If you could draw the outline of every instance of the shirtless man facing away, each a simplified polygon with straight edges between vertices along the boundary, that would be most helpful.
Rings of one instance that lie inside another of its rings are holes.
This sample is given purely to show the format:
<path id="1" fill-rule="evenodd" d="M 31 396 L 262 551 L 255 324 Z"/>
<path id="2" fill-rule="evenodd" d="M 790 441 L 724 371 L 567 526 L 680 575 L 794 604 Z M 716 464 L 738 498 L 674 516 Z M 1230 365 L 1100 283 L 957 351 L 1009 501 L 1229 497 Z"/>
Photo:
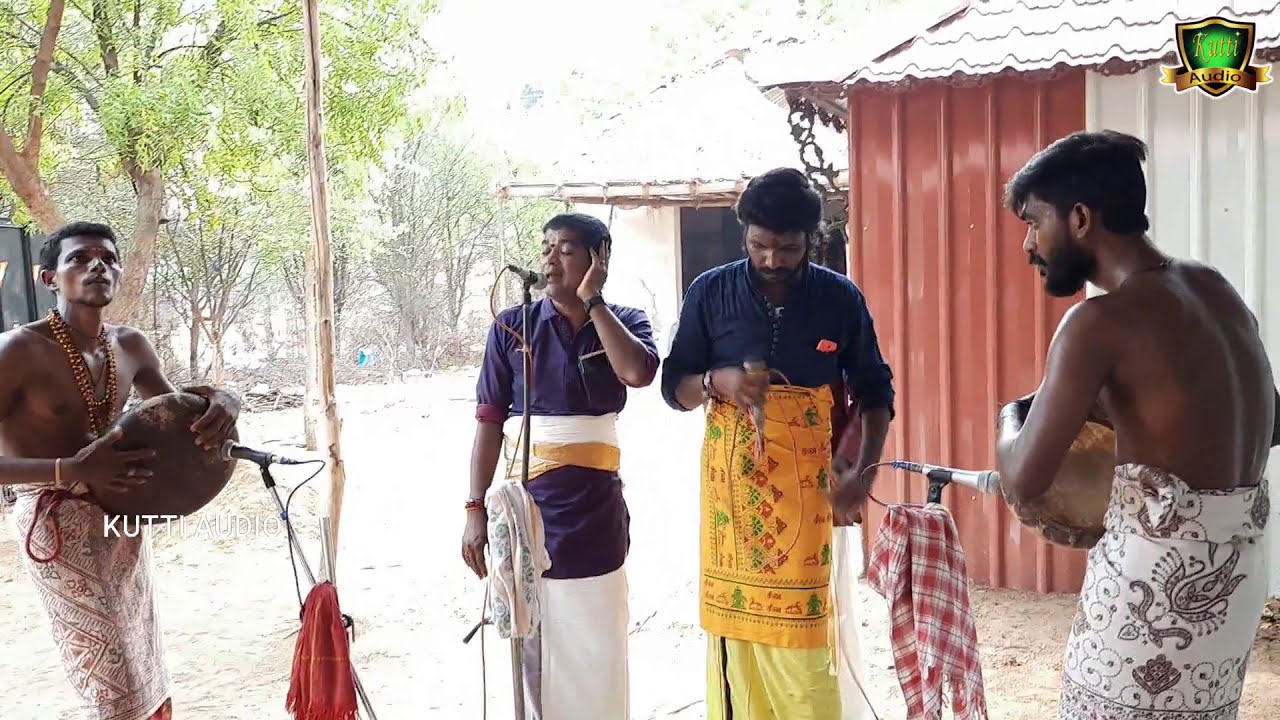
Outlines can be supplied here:
<path id="1" fill-rule="evenodd" d="M 1270 449 L 1277 444 L 1277 391 L 1256 320 L 1228 281 L 1213 268 L 1164 256 L 1146 236 L 1145 145 L 1134 137 L 1107 131 L 1068 135 L 1037 154 L 1008 182 L 1007 204 L 1029 227 L 1024 246 L 1051 296 L 1068 297 L 1081 291 L 1088 280 L 1107 292 L 1075 305 L 1064 317 L 1049 350 L 1044 379 L 1031 404 L 1020 400 L 1001 411 L 997 455 L 1003 489 L 1014 502 L 1032 499 L 1047 491 L 1071 444 L 1099 401 L 1117 435 L 1117 465 L 1104 537 L 1090 551 L 1078 609 L 1068 641 L 1059 716 L 1073 720 L 1228 720 L 1236 716 L 1247 664 L 1268 586 L 1264 531 L 1271 512 L 1263 473 Z"/>
<path id="2" fill-rule="evenodd" d="M 144 399 L 176 390 L 164 376 L 154 346 L 137 329 L 103 324 L 102 313 L 114 297 L 122 272 L 114 233 L 104 225 L 74 222 L 49 235 L 40 255 L 42 281 L 57 296 L 57 308 L 46 319 L 0 334 L 0 484 L 17 489 L 14 522 L 23 558 L 44 605 L 63 666 L 82 701 L 85 720 L 166 720 L 172 716 L 170 685 L 150 580 L 150 535 L 144 531 L 136 537 L 106 536 L 101 509 L 82 497 L 87 491 L 98 497 L 147 481 L 152 450 L 118 451 L 111 445 L 118 435 L 102 435 L 123 409 L 131 388 Z M 238 400 L 228 392 L 201 387 L 185 389 L 210 399 L 209 411 L 192 426 L 194 443 L 215 449 L 229 436 L 240 412 Z"/>

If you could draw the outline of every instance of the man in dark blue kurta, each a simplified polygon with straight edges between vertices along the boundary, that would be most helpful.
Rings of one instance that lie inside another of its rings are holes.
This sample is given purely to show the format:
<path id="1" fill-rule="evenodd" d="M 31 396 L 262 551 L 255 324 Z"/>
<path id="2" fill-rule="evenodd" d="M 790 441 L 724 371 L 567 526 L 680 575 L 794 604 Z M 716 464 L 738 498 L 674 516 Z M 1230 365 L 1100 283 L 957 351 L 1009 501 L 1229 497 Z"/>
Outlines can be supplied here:
<path id="1" fill-rule="evenodd" d="M 781 168 L 753 179 L 738 201 L 738 216 L 745 229 L 746 259 L 709 270 L 694 280 L 686 295 L 672 349 L 662 368 L 662 394 L 670 406 L 683 411 L 707 404 L 707 427 L 702 456 L 701 621 L 710 638 L 708 661 L 708 720 L 840 720 L 841 700 L 836 679 L 827 672 L 831 646 L 830 590 L 832 526 L 856 520 L 856 481 L 833 482 L 832 415 L 843 395 L 831 386 L 847 386 L 857 406 L 859 447 L 840 449 L 851 478 L 860 478 L 864 468 L 878 461 L 893 410 L 892 373 L 880 353 L 873 322 L 861 293 L 850 279 L 808 261 L 808 252 L 821 238 L 822 199 L 801 172 Z M 752 359 L 769 370 L 755 373 L 743 365 Z"/>
<path id="2" fill-rule="evenodd" d="M 525 678 L 535 719 L 629 718 L 627 646 L 628 594 L 624 565 L 629 545 L 629 517 L 618 472 L 620 456 L 615 420 L 626 404 L 627 389 L 649 386 L 658 371 L 658 357 L 650 323 L 642 310 L 605 303 L 602 296 L 611 241 L 605 224 L 587 215 L 567 214 L 555 217 L 544 226 L 543 271 L 547 280 L 546 296 L 531 306 L 529 340 L 533 369 L 530 415 L 531 454 L 527 492 L 537 506 L 545 532 L 545 547 L 551 561 L 537 634 L 525 642 Z M 477 429 L 472 458 L 468 519 L 463 541 L 463 558 L 479 577 L 487 576 L 484 548 L 487 541 L 485 500 L 505 441 L 515 461 L 503 464 L 500 482 L 518 481 L 524 386 L 520 307 L 503 311 L 490 331 L 477 388 Z"/>

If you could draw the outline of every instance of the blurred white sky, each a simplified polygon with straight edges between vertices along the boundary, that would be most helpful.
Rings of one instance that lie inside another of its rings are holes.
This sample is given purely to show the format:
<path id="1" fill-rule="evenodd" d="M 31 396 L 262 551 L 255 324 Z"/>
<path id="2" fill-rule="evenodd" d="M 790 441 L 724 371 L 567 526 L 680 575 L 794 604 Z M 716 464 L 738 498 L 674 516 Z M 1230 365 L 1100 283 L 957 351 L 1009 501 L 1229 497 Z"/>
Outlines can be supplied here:
<path id="1" fill-rule="evenodd" d="M 573 84 L 580 88 L 636 87 L 642 92 L 651 83 L 681 68 L 672 66 L 672 53 L 654 38 L 659 27 L 664 38 L 682 38 L 681 54 L 709 59 L 732 46 L 747 46 L 760 37 L 804 34 L 798 14 L 802 9 L 814 18 L 823 4 L 847 14 L 881 4 L 883 0 L 646 0 L 637 3 L 624 0 L 440 0 L 439 11 L 428 21 L 427 39 L 449 65 L 451 75 L 473 103 L 502 105 L 528 83 L 548 88 L 578 72 Z M 717 43 L 707 31 L 704 17 L 714 14 L 732 16 L 728 38 Z"/>
<path id="2" fill-rule="evenodd" d="M 679 0 L 649 0 L 640 3 L 617 0 L 544 0 L 536 3 L 525 0 L 442 0 L 439 12 L 428 22 L 428 40 L 448 63 L 469 94 L 507 96 L 516 93 L 527 82 L 565 77 L 576 69 L 589 66 L 595 78 L 624 78 L 650 60 L 651 26 L 663 13 L 665 7 Z"/>
<path id="3" fill-rule="evenodd" d="M 938 5 L 954 6 L 956 0 L 610 0 L 438 0 L 438 10 L 427 19 L 424 35 L 442 64 L 433 70 L 428 92 L 432 97 L 464 96 L 467 106 L 467 127 L 475 139 L 508 159 L 541 167 L 580 150 L 599 134 L 599 128 L 582 122 L 584 113 L 608 117 L 626 109 L 611 102 L 646 94 L 673 76 L 698 70 L 731 48 L 747 49 L 786 37 L 833 48 L 881 23 L 869 13 L 935 12 Z M 529 112 L 521 106 L 521 92 L 529 86 L 543 92 L 536 106 Z"/>

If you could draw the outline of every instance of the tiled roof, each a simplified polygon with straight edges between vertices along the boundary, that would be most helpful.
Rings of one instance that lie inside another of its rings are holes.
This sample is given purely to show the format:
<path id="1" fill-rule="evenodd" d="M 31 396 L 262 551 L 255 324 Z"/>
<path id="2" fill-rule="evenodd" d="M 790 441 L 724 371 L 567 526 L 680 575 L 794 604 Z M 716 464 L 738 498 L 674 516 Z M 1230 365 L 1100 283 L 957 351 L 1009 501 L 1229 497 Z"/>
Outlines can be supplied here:
<path id="1" fill-rule="evenodd" d="M 1280 0 L 968 0 L 958 0 L 949 12 L 934 15 L 943 19 L 922 30 L 907 26 L 895 47 L 871 59 L 855 49 L 845 51 L 850 58 L 842 83 L 893 83 L 908 79 L 946 78 L 955 75 L 982 76 L 1006 71 L 1025 72 L 1049 70 L 1059 66 L 1088 67 L 1123 65 L 1140 66 L 1160 61 L 1173 62 L 1176 55 L 1174 23 L 1194 21 L 1215 15 L 1256 24 L 1255 59 L 1280 55 Z M 831 79 L 829 65 L 811 64 L 811 77 L 796 77 L 789 83 L 820 82 Z"/>

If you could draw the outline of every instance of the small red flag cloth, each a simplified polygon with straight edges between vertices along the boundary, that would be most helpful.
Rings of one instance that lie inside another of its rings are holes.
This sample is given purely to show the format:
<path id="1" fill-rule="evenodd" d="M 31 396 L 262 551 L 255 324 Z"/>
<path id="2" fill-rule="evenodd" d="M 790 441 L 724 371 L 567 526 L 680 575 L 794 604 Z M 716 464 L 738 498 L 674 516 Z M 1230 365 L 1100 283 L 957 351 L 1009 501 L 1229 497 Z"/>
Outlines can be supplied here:
<path id="1" fill-rule="evenodd" d="M 339 606 L 337 592 L 333 584 L 326 581 L 313 586 L 304 603 L 301 629 L 297 639 L 290 687 L 285 707 L 295 720 L 358 720 L 357 700 L 350 657 L 350 647 Z"/>

